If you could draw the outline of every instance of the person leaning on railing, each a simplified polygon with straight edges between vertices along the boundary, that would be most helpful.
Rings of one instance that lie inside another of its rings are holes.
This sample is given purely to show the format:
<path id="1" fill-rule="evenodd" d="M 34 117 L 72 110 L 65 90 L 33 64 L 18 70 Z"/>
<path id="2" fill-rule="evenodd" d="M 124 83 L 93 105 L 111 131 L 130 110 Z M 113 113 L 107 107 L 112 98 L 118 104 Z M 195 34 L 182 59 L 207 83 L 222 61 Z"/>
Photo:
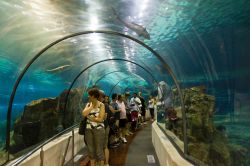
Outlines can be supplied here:
<path id="1" fill-rule="evenodd" d="M 169 108 L 166 108 L 167 117 L 169 121 L 168 129 L 171 130 L 175 131 L 173 132 L 176 133 L 177 121 L 180 119 L 178 119 L 176 110 L 172 107 L 167 107 Z"/>

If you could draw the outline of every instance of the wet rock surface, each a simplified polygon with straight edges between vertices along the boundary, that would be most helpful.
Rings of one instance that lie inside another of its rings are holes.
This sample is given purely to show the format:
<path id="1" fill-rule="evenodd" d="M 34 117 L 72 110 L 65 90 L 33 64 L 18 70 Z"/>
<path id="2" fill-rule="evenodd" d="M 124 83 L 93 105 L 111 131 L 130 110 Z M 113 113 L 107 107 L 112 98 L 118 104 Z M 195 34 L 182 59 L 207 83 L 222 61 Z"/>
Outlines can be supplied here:
<path id="1" fill-rule="evenodd" d="M 187 128 L 188 148 L 189 154 L 200 161 L 201 161 L 201 165 L 218 165 L 222 166 L 241 165 L 245 165 L 249 164 L 249 160 L 247 156 L 247 149 L 239 145 L 230 144 L 226 133 L 226 127 L 222 125 L 217 127 L 213 122 L 213 115 L 215 111 L 215 97 L 207 94 L 205 94 L 205 90 L 204 86 L 199 86 L 182 90 L 184 98 L 184 102 L 187 121 Z M 179 119 L 175 126 L 174 133 L 181 139 L 183 139 L 182 130 L 182 116 L 181 109 L 176 107 L 177 115 Z M 166 123 L 166 127 L 168 126 Z"/>
<path id="2" fill-rule="evenodd" d="M 71 126 L 80 119 L 80 112 L 82 108 L 82 89 L 72 89 L 70 93 L 69 93 L 67 105 L 65 110 L 65 104 L 67 91 L 63 91 L 58 97 L 54 98 L 45 98 L 32 101 L 26 105 L 25 105 L 23 114 L 15 121 L 14 126 L 14 132 L 12 137 L 14 141 L 12 144 L 12 149 L 13 153 L 19 149 L 31 146 L 49 138 L 56 134 L 62 130 L 67 128 Z"/>

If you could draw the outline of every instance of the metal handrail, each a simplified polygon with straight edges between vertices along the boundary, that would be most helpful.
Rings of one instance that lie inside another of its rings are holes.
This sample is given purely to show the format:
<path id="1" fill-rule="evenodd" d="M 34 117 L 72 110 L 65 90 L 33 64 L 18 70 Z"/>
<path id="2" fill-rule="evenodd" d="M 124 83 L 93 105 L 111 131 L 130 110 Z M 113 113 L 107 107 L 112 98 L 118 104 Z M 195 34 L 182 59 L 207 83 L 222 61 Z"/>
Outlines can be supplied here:
<path id="1" fill-rule="evenodd" d="M 43 146 L 52 141 L 63 134 L 67 132 L 72 130 L 73 128 L 73 131 L 76 126 L 79 126 L 80 123 L 78 123 L 62 131 L 55 135 L 51 138 L 50 138 L 44 142 L 40 145 L 36 147 L 32 150 L 23 156 L 21 157 L 12 164 L 12 166 L 17 166 L 26 159 L 38 150 L 42 148 Z"/>

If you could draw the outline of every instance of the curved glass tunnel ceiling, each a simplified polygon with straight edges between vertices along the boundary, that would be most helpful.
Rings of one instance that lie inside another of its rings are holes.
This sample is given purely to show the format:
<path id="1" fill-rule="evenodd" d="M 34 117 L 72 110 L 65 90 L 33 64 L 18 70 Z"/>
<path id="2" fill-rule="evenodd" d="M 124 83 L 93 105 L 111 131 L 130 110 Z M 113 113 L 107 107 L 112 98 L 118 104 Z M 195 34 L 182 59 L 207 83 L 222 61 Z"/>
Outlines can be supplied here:
<path id="1" fill-rule="evenodd" d="M 62 82 L 70 82 L 79 71 L 92 64 L 99 61 L 106 59 L 112 59 L 119 58 L 135 62 L 142 66 L 146 69 L 150 71 L 155 71 L 159 70 L 159 74 L 155 75 L 155 79 L 158 80 L 161 78 L 167 77 L 167 72 L 163 73 L 162 69 L 161 63 L 157 58 L 153 56 L 151 52 L 146 49 L 135 42 L 120 36 L 114 36 L 107 34 L 97 34 L 93 33 L 95 34 L 90 34 L 78 36 L 68 39 L 57 44 L 49 49 L 40 56 L 32 65 L 30 69 L 30 76 L 33 75 L 34 77 L 43 78 L 43 75 L 49 76 L 53 76 L 53 78 L 51 81 L 47 76 L 47 82 L 54 82 L 53 79 L 58 78 L 62 80 Z M 107 63 L 99 64 L 95 70 L 89 69 L 93 71 L 89 77 L 94 80 L 104 73 L 108 72 L 110 70 L 122 70 L 141 75 L 141 70 L 137 65 L 130 63 L 126 63 L 114 61 L 110 61 Z M 133 45 L 136 49 L 132 49 L 129 45 Z M 144 75 L 145 79 L 149 79 L 148 75 Z M 116 75 L 114 75 L 113 80 L 117 80 Z M 152 62 L 156 65 L 151 65 Z"/>
<path id="2" fill-rule="evenodd" d="M 204 1 L 200 0 L 190 1 L 159 0 L 95 1 L 84 0 L 80 1 L 55 1 L 11 0 L 0 2 L 0 72 L 1 80 L 0 92 L 1 130 L 5 134 L 7 108 L 11 92 L 16 79 L 29 61 L 43 48 L 50 43 L 66 35 L 89 30 L 111 30 L 130 35 L 142 41 L 159 53 L 171 68 L 179 81 L 182 88 L 200 85 L 205 85 L 207 93 L 214 96 L 216 100 L 214 121 L 226 126 L 230 141 L 244 145 L 249 151 L 250 145 L 244 140 L 249 140 L 249 127 L 250 74 L 249 61 L 250 25 L 250 0 L 226 1 Z M 146 49 L 129 39 L 105 34 L 89 34 L 68 39 L 52 47 L 34 62 L 25 75 L 18 89 L 13 106 L 12 123 L 22 113 L 24 105 L 32 100 L 45 97 L 56 96 L 71 85 L 72 81 L 81 70 L 98 61 L 115 58 L 128 59 L 139 64 L 152 73 L 157 81 L 163 80 L 173 86 L 173 82 L 161 63 Z M 81 87 L 90 85 L 107 73 L 114 71 L 125 71 L 108 75 L 100 81 L 101 86 L 105 85 L 110 91 L 116 83 L 132 74 L 137 76 L 124 82 L 120 82 L 115 90 L 119 91 L 120 87 L 129 88 L 126 84 L 142 82 L 149 85 L 143 87 L 155 87 L 154 82 L 150 75 L 137 65 L 128 62 L 116 61 L 108 61 L 94 66 L 82 74 L 79 79 L 75 82 L 74 87 Z M 143 25 L 150 34 L 150 40 L 138 35 L 135 31 L 118 21 L 111 8 L 116 10 L 118 16 L 123 20 Z M 227 121 L 228 114 L 236 117 L 236 121 L 232 124 Z M 2 142 L 6 139 L 4 134 L 0 138 Z M 225 115 L 225 120 L 219 115 Z M 3 142 L 0 146 L 4 147 Z M 143 78 L 145 82 L 139 78 Z"/>
<path id="3" fill-rule="evenodd" d="M 79 73 L 81 74 L 74 84 L 74 87 L 80 87 L 84 89 L 94 85 L 98 79 L 107 73 L 115 70 L 118 71 L 124 71 L 119 73 L 117 72 L 103 78 L 99 83 L 100 87 L 104 89 L 110 94 L 113 91 L 120 92 L 124 92 L 124 89 L 128 89 L 136 91 L 140 90 L 145 94 L 150 95 L 156 88 L 160 78 L 164 78 L 168 82 L 172 82 L 167 72 L 160 68 L 163 68 L 160 61 L 147 49 L 135 42 L 124 37 L 107 34 L 101 34 L 91 33 L 70 38 L 54 45 L 41 54 L 30 66 L 24 76 L 18 88 L 14 102 L 28 103 L 30 101 L 46 97 L 57 96 L 66 88 L 68 88 Z M 138 49 L 132 51 L 125 45 L 130 42 L 133 46 L 137 45 Z M 106 36 L 105 40 L 98 40 L 98 42 L 88 42 L 92 39 L 101 37 L 99 36 Z M 161 69 L 157 74 L 157 76 L 152 72 Z M 40 91 L 39 96 L 34 92 Z M 144 54 L 149 56 L 148 58 L 144 58 Z M 14 111 L 14 115 L 18 115 L 18 113 Z M 21 97 L 24 93 L 26 97 Z M 127 82 L 124 78 L 128 78 Z M 156 65 L 151 65 L 152 62 Z"/>
<path id="4" fill-rule="evenodd" d="M 137 91 L 140 91 L 145 93 L 145 91 L 149 92 L 151 88 L 152 89 L 155 89 L 150 86 L 149 86 L 148 82 L 141 77 L 135 74 L 131 73 L 124 73 L 124 71 L 119 71 L 119 70 L 117 71 L 112 71 L 105 74 L 97 80 L 95 81 L 95 85 L 100 86 L 98 87 L 103 87 L 102 84 L 108 84 L 105 82 L 112 82 L 112 75 L 115 74 L 120 74 L 119 78 L 120 77 L 121 78 L 125 76 L 129 75 L 131 76 L 127 79 L 131 80 L 130 79 L 135 77 L 136 80 L 131 83 L 132 82 L 126 82 L 129 80 L 124 80 L 123 83 L 121 83 L 120 87 L 124 88 L 118 93 L 123 93 L 132 89 L 138 88 L 137 89 Z M 152 85 L 154 85 L 156 86 L 158 84 L 155 82 L 156 83 Z M 121 82 L 121 79 L 117 84 Z M 115 84 L 112 88 L 114 88 Z M 111 93 L 107 93 L 107 95 L 109 94 Z M 108 91 L 107 88 L 106 90 Z M 152 84 L 151 82 L 151 86 Z M 111 84 L 110 85 L 111 87 Z"/>
<path id="5" fill-rule="evenodd" d="M 112 71 L 112 70 L 111 66 L 110 69 L 107 73 L 105 70 L 100 72 L 95 72 L 97 71 L 108 65 L 113 61 L 117 61 L 117 59 L 115 60 L 109 60 L 108 58 L 108 61 L 101 62 L 95 65 L 80 73 L 79 72 L 80 76 L 77 79 L 73 86 L 74 87 L 79 87 L 83 86 L 88 87 L 87 85 L 91 86 L 95 85 L 99 87 L 107 92 L 109 92 L 111 88 L 113 88 L 117 82 L 118 83 L 122 80 L 124 81 L 119 84 L 119 88 L 120 87 L 136 86 L 135 87 L 141 86 L 139 87 L 146 86 L 144 87 L 148 89 L 147 95 L 154 88 L 152 87 L 157 85 L 156 79 L 152 78 L 153 75 L 150 75 L 150 73 L 146 72 L 145 69 L 140 67 L 138 70 L 141 75 L 129 72 L 125 70 L 120 70 Z M 124 59 L 119 59 L 118 63 L 122 65 L 124 63 L 129 63 L 131 62 L 121 61 Z M 144 79 L 148 77 L 150 78 L 148 79 Z M 107 93 L 108 96 L 111 93 Z M 124 91 L 120 91 L 120 93 L 122 92 Z"/>

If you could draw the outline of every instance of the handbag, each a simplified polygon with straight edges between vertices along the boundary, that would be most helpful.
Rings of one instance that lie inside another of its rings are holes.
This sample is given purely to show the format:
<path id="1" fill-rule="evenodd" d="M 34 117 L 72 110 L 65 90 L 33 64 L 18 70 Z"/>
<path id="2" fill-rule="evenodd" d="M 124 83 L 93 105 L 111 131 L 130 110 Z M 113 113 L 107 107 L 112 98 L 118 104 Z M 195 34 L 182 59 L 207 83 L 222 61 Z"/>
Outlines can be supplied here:
<path id="1" fill-rule="evenodd" d="M 85 135 L 85 131 L 87 123 L 87 118 L 83 118 L 85 119 L 81 120 L 79 127 L 79 132 L 78 130 L 79 135 Z"/>

